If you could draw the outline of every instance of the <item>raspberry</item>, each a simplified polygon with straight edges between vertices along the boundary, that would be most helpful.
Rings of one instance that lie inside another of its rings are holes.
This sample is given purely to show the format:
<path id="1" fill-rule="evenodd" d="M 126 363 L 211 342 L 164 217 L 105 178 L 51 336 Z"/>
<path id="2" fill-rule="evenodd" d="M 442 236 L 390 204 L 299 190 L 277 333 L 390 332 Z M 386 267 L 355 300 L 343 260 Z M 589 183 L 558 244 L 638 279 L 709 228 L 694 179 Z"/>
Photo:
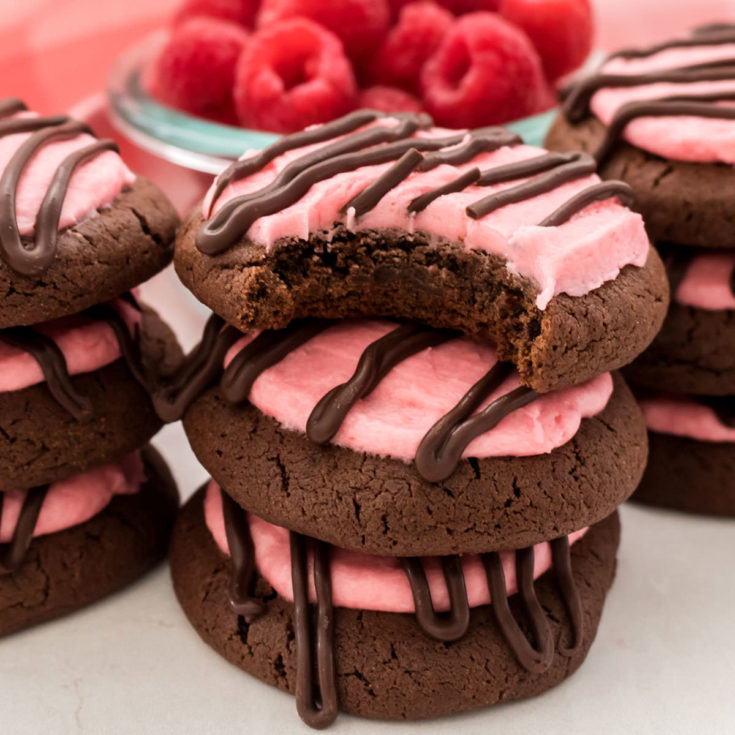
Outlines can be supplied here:
<path id="1" fill-rule="evenodd" d="M 340 116 L 354 108 L 356 100 L 356 84 L 350 63 L 346 57 L 340 40 L 332 33 L 306 18 L 293 18 L 275 24 L 254 34 L 242 54 L 237 66 L 234 93 L 235 105 L 239 120 L 244 126 L 280 132 L 291 132 L 313 124 L 324 122 Z"/>
<path id="2" fill-rule="evenodd" d="M 159 54 L 151 70 L 150 85 L 152 94 L 164 103 L 193 114 L 225 122 L 235 122 L 235 117 L 232 99 L 232 90 L 237 62 L 249 35 L 239 26 L 232 23 L 211 18 L 199 17 L 190 19 L 174 28 L 170 38 Z"/>
<path id="3" fill-rule="evenodd" d="M 421 82 L 426 109 L 439 125 L 459 127 L 474 127 L 505 122 L 540 111 L 546 100 L 546 85 L 539 56 L 524 33 L 494 13 L 472 13 L 457 19 L 442 41 L 440 47 L 422 69 Z"/>
<path id="4" fill-rule="evenodd" d="M 439 3 L 450 10 L 457 15 L 461 15 L 479 11 L 497 11 L 502 0 L 439 0 Z"/>
<path id="5" fill-rule="evenodd" d="M 358 107 L 382 111 L 387 113 L 400 112 L 423 112 L 422 104 L 416 97 L 398 88 L 386 86 L 374 86 L 361 90 L 358 99 Z"/>
<path id="6" fill-rule="evenodd" d="M 378 45 L 387 33 L 390 22 L 390 13 L 386 0 L 263 0 L 257 21 L 259 28 L 268 28 L 273 22 L 300 15 L 320 24 L 335 34 L 342 40 L 346 52 L 353 61 L 363 61 Z"/>
<path id="7" fill-rule="evenodd" d="M 511 22 L 519 26 L 530 38 L 541 58 L 548 79 L 552 81 L 580 66 L 591 51 L 593 32 L 593 19 L 589 0 L 501 0 L 500 13 Z"/>
<path id="8" fill-rule="evenodd" d="M 412 91 L 418 91 L 421 68 L 438 47 L 442 39 L 455 20 L 450 12 L 438 6 L 424 2 L 414 2 L 407 5 L 401 10 L 398 21 L 379 48 L 372 63 L 372 79 L 378 83 L 398 86 Z"/>
<path id="9" fill-rule="evenodd" d="M 259 0 L 186 0 L 176 14 L 174 21 L 177 24 L 193 17 L 202 16 L 227 20 L 252 29 L 258 8 Z"/>

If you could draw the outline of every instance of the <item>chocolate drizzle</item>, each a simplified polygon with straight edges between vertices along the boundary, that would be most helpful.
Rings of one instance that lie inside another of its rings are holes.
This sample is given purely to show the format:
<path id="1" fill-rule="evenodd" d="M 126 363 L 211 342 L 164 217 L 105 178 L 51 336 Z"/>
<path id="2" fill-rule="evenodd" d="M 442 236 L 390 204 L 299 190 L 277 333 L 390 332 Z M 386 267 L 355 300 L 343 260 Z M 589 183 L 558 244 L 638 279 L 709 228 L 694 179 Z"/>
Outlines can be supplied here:
<path id="1" fill-rule="evenodd" d="M 634 199 L 634 195 L 630 186 L 622 181 L 611 180 L 598 183 L 579 192 L 540 222 L 538 226 L 552 227 L 559 226 L 584 209 L 592 203 L 609 199 L 615 197 L 625 206 L 632 206 Z"/>
<path id="2" fill-rule="evenodd" d="M 540 165 L 542 171 L 552 167 L 552 169 L 518 185 L 501 190 L 470 204 L 467 208 L 467 215 L 474 219 L 479 219 L 505 206 L 541 195 L 572 181 L 595 173 L 596 163 L 592 157 L 584 153 L 575 153 L 570 156 L 568 161 L 561 161 L 556 157 L 552 158 L 544 156 L 505 166 L 503 173 L 491 170 L 483 175 L 478 183 L 482 185 L 523 177 Z M 499 179 L 497 176 L 506 176 L 511 178 Z"/>
<path id="3" fill-rule="evenodd" d="M 160 416 L 166 420 L 174 420 L 222 374 L 220 385 L 224 399 L 235 405 L 247 399 L 257 377 L 332 324 L 331 320 L 296 320 L 283 330 L 264 330 L 236 355 L 223 372 L 221 366 L 226 352 L 242 335 L 230 326 L 220 332 L 223 320 L 213 315 L 208 322 L 202 341 L 169 385 L 158 387 L 152 400 Z M 427 481 L 443 481 L 455 471 L 464 450 L 473 439 L 495 427 L 503 418 L 539 397 L 533 390 L 522 386 L 498 398 L 476 415 L 472 415 L 484 401 L 513 372 L 513 365 L 499 362 L 465 394 L 460 403 L 434 425 L 421 442 L 416 457 L 416 469 Z M 354 373 L 347 382 L 332 389 L 318 402 L 307 420 L 306 432 L 309 439 L 320 444 L 328 442 L 337 433 L 347 414 L 357 401 L 367 396 L 394 367 L 410 356 L 459 336 L 458 332 L 430 328 L 414 324 L 404 324 L 368 346 L 360 357 Z"/>
<path id="4" fill-rule="evenodd" d="M 230 581 L 229 600 L 230 607 L 235 614 L 242 616 L 249 622 L 261 615 L 264 611 L 265 607 L 262 601 L 251 595 L 251 589 L 255 568 L 255 553 L 249 525 L 245 511 L 225 492 L 221 490 L 221 498 L 225 529 L 233 570 Z"/>
<path id="5" fill-rule="evenodd" d="M 470 610 L 460 556 L 454 555 L 440 558 L 450 600 L 450 612 L 445 615 L 438 615 L 434 608 L 428 583 L 421 559 L 416 557 L 403 557 L 401 561 L 412 591 L 416 613 L 416 619 L 419 626 L 428 636 L 442 642 L 449 642 L 461 639 L 468 631 L 470 620 Z"/>
<path id="6" fill-rule="evenodd" d="M 505 363 L 497 363 L 467 392 L 456 406 L 433 426 L 420 443 L 416 456 L 416 467 L 421 476 L 430 481 L 438 482 L 447 478 L 453 473 L 464 450 L 473 439 L 493 428 L 508 414 L 538 398 L 538 394 L 531 389 L 522 386 L 498 398 L 476 415 L 472 415 L 489 396 L 500 387 L 513 370 L 512 365 Z"/>
<path id="7" fill-rule="evenodd" d="M 45 485 L 29 489 L 26 494 L 10 542 L 0 545 L 0 575 L 11 574 L 21 566 L 32 541 L 35 528 L 49 486 Z M 2 514 L 5 495 L 0 491 L 0 521 L 2 518 Z"/>
<path id="8" fill-rule="evenodd" d="M 27 111 L 27 106 L 20 99 L 10 97 L 8 98 L 0 99 L 0 119 L 17 114 L 21 112 Z"/>
<path id="9" fill-rule="evenodd" d="M 48 144 L 76 137 L 82 134 L 92 134 L 88 126 L 64 116 L 25 117 L 0 120 L 0 137 L 21 133 L 33 133 L 15 152 L 0 177 L 0 250 L 7 265 L 19 274 L 37 277 L 49 267 L 56 254 L 59 221 L 64 201 L 73 175 L 78 167 L 107 151 L 118 151 L 116 144 L 110 140 L 101 140 L 72 153 L 64 160 L 56 171 L 40 207 L 35 224 L 35 237 L 31 244 L 24 242 L 19 231 L 16 214 L 16 198 L 18 186 L 27 167 L 40 150 Z M 0 118 L 23 111 L 24 107 L 18 100 L 10 99 L 0 103 Z"/>
<path id="10" fill-rule="evenodd" d="M 216 177 L 212 200 L 212 207 L 227 187 L 232 183 L 247 177 L 261 170 L 277 157 L 289 151 L 327 141 L 350 133 L 382 117 L 383 113 L 371 110 L 358 110 L 338 119 L 325 124 L 310 128 L 303 131 L 282 137 L 277 141 L 255 155 L 233 163 Z"/>
<path id="11" fill-rule="evenodd" d="M 339 429 L 349 411 L 358 400 L 369 395 L 392 369 L 405 359 L 426 349 L 440 344 L 458 336 L 457 332 L 450 330 L 439 330 L 415 324 L 404 324 L 368 346 L 360 357 L 355 371 L 349 381 L 334 388 L 319 401 L 311 413 L 307 422 L 306 432 L 309 440 L 322 445 L 332 439 Z"/>
<path id="12" fill-rule="evenodd" d="M 222 364 L 228 350 L 243 335 L 232 326 L 225 326 L 224 319 L 213 313 L 208 320 L 200 343 L 186 359 L 177 373 L 168 384 L 159 387 L 153 392 L 152 399 L 154 407 L 161 419 L 169 422 L 179 420 L 193 401 L 220 377 L 222 370 Z"/>
<path id="13" fill-rule="evenodd" d="M 353 210 L 354 216 L 358 217 L 374 208 L 377 204 L 386 194 L 409 176 L 425 158 L 416 148 L 411 148 L 390 168 L 375 181 L 344 204 L 340 210 L 342 214 Z"/>
<path id="14" fill-rule="evenodd" d="M 338 707 L 334 639 L 335 624 L 333 606 L 329 544 L 289 531 L 293 596 L 293 621 L 296 646 L 296 695 L 298 712 L 306 724 L 319 729 L 326 727 L 336 719 Z M 491 607 L 499 632 L 521 666 L 533 674 L 541 674 L 551 667 L 555 653 L 555 643 L 547 613 L 537 596 L 534 577 L 534 546 L 515 551 L 516 578 L 522 611 L 530 630 L 530 637 L 511 612 L 501 556 L 497 551 L 481 555 L 491 599 Z M 422 558 L 406 557 L 400 559 L 413 595 L 416 623 L 428 637 L 447 643 L 459 640 L 469 632 L 472 616 L 466 589 L 461 555 L 440 557 L 450 601 L 450 611 L 439 615 L 434 608 Z M 245 615 L 249 622 L 265 611 L 267 603 L 251 596 L 250 589 L 254 576 L 254 550 L 245 511 L 221 490 L 227 537 L 232 559 L 230 606 L 237 615 Z M 569 657 L 575 654 L 582 645 L 584 632 L 583 611 L 571 564 L 569 537 L 561 537 L 550 542 L 552 565 L 556 586 L 568 615 L 572 636 L 570 645 L 558 645 L 559 654 Z M 309 546 L 313 560 L 313 576 L 316 593 L 316 611 L 309 602 Z"/>
<path id="15" fill-rule="evenodd" d="M 735 57 L 679 67 L 671 67 L 639 74 L 611 74 L 599 72 L 575 83 L 564 91 L 563 113 L 571 124 L 578 123 L 590 114 L 590 102 L 595 93 L 604 88 L 636 87 L 664 82 L 668 83 L 689 84 L 707 81 L 735 81 Z M 630 122 L 641 117 L 689 116 L 717 119 L 735 120 L 735 108 L 717 103 L 735 99 L 735 92 L 724 91 L 673 95 L 632 101 L 623 105 L 617 110 L 606 129 L 605 135 L 594 154 L 598 163 L 605 162 Z M 689 38 L 677 39 L 641 50 L 623 50 L 609 57 L 608 61 L 615 58 L 633 59 L 649 57 L 669 49 L 714 46 L 735 42 L 735 25 L 715 24 L 697 28 Z"/>
<path id="16" fill-rule="evenodd" d="M 553 640 L 548 622 L 536 594 L 533 582 L 533 565 L 534 555 L 533 546 L 516 552 L 516 566 L 520 598 L 530 621 L 538 647 L 533 647 L 514 618 L 509 606 L 504 572 L 499 553 L 495 552 L 483 554 L 482 558 L 492 599 L 492 609 L 500 631 L 519 662 L 525 669 L 533 673 L 541 673 L 550 667 L 554 653 Z"/>
<path id="17" fill-rule="evenodd" d="M 474 160 L 478 155 L 523 142 L 517 134 L 500 127 L 489 127 L 442 137 L 414 137 L 417 132 L 433 124 L 427 116 L 402 113 L 385 118 L 397 121 L 393 126 L 379 125 L 359 130 L 364 124 L 377 121 L 380 115 L 371 111 L 361 111 L 324 126 L 285 137 L 259 154 L 234 164 L 216 180 L 210 204 L 209 217 L 196 236 L 196 246 L 203 254 L 216 255 L 234 246 L 259 218 L 273 215 L 295 204 L 318 182 L 365 167 L 393 163 L 389 169 L 340 208 L 339 215 L 359 217 L 374 208 L 386 194 L 415 172 L 425 173 L 441 165 L 461 166 Z M 550 153 L 527 160 L 504 165 L 478 173 L 476 169 L 464 172 L 454 180 L 413 199 L 407 206 L 407 213 L 420 212 L 439 197 L 458 192 L 471 185 L 488 186 L 539 174 L 531 180 L 481 199 L 466 208 L 467 215 L 477 219 L 507 205 L 538 196 L 571 181 L 593 173 L 597 164 L 585 153 L 564 154 Z M 283 153 L 318 141 L 326 144 L 290 161 L 266 186 L 229 200 L 212 216 L 214 206 L 229 184 L 258 172 Z"/>
<path id="18" fill-rule="evenodd" d="M 565 536 L 551 541 L 552 563 L 558 587 L 570 620 L 573 633 L 573 643 L 569 646 L 560 646 L 560 652 L 566 656 L 570 656 L 580 649 L 583 640 L 584 630 L 584 619 L 581 601 L 574 577 L 572 568 L 569 539 Z"/>
<path id="19" fill-rule="evenodd" d="M 40 367 L 49 390 L 54 399 L 72 416 L 79 421 L 92 417 L 92 405 L 88 398 L 79 394 L 74 387 L 63 353 L 52 339 L 29 327 L 11 327 L 0 331 L 0 341 L 12 347 L 23 350 L 31 355 Z"/>
<path id="20" fill-rule="evenodd" d="M 238 353 L 223 373 L 221 384 L 223 394 L 227 400 L 234 404 L 238 404 L 247 398 L 254 382 L 261 373 L 281 361 L 291 352 L 317 335 L 333 322 L 327 320 L 295 320 L 282 330 L 265 330 Z"/>
<path id="21" fill-rule="evenodd" d="M 31 327 L 10 327 L 0 331 L 0 342 L 29 353 L 36 361 L 43 373 L 45 382 L 53 398 L 78 421 L 88 420 L 93 414 L 91 402 L 76 391 L 63 354 L 54 340 Z M 142 363 L 139 346 L 130 334 L 127 324 L 120 314 L 109 304 L 99 304 L 84 311 L 82 315 L 94 321 L 104 321 L 110 326 L 117 340 L 121 354 L 135 380 L 147 390 L 151 387 Z M 132 294 L 126 294 L 120 298 L 139 309 Z"/>
<path id="22" fill-rule="evenodd" d="M 333 611 L 329 562 L 329 546 L 322 541 L 312 540 L 314 551 L 314 569 L 313 574 L 316 591 L 316 621 L 312 618 L 308 594 L 308 563 L 305 537 L 291 530 L 290 535 L 293 592 L 294 596 L 294 627 L 297 662 L 296 696 L 298 713 L 307 725 L 319 729 L 329 726 L 337 717 L 338 707 L 335 675 Z"/>

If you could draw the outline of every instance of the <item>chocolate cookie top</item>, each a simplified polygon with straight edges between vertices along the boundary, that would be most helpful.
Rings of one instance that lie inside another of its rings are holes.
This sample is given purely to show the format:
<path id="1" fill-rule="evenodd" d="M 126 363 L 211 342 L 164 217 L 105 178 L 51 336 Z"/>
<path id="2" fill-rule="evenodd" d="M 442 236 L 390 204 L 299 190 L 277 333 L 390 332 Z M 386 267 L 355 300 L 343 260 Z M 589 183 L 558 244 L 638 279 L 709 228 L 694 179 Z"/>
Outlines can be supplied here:
<path id="1" fill-rule="evenodd" d="M 87 125 L 62 115 L 41 117 L 27 110 L 18 99 L 0 99 L 0 287 L 4 296 L 0 316 L 0 327 L 28 324 L 75 311 L 118 295 L 161 269 L 170 259 L 170 245 L 178 218 L 164 195 L 151 184 L 135 177 L 121 161 L 114 141 L 96 139 Z"/>
<path id="2" fill-rule="evenodd" d="M 552 149 L 563 150 L 573 145 L 586 151 L 598 161 L 603 178 L 626 180 L 635 193 L 637 209 L 643 214 L 653 238 L 702 247 L 731 247 L 735 246 L 729 215 L 733 192 L 729 166 L 718 165 L 735 163 L 735 109 L 731 104 L 735 96 L 735 25 L 718 24 L 696 28 L 688 35 L 649 48 L 623 50 L 609 57 L 598 72 L 572 84 L 564 92 L 562 111 L 545 142 Z"/>

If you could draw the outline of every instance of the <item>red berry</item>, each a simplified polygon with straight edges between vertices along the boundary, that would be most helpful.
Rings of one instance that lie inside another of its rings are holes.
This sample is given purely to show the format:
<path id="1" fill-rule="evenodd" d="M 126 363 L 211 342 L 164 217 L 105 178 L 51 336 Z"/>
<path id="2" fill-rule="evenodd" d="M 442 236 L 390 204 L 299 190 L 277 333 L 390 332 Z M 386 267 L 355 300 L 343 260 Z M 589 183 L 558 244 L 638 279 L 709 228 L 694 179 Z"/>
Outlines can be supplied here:
<path id="1" fill-rule="evenodd" d="M 540 55 L 547 77 L 552 81 L 580 66 L 591 52 L 593 33 L 593 17 L 589 0 L 501 0 L 500 13 L 511 22 L 519 26 L 529 37 Z"/>
<path id="2" fill-rule="evenodd" d="M 387 86 L 374 86 L 361 90 L 358 99 L 358 107 L 382 111 L 387 113 L 400 112 L 423 112 L 422 104 L 417 98 L 401 89 Z"/>
<path id="3" fill-rule="evenodd" d="M 342 40 L 346 53 L 353 61 L 365 59 L 378 45 L 387 33 L 390 22 L 390 13 L 386 0 L 263 0 L 257 21 L 258 28 L 267 28 L 274 22 L 296 16 L 306 17 L 320 24 L 334 33 Z"/>
<path id="4" fill-rule="evenodd" d="M 398 21 L 379 48 L 371 65 L 372 79 L 378 83 L 398 86 L 412 91 L 418 90 L 421 70 L 428 59 L 438 47 L 442 39 L 454 21 L 452 14 L 439 6 L 424 2 L 411 2 L 401 10 Z"/>
<path id="5" fill-rule="evenodd" d="M 546 100 L 545 83 L 540 58 L 524 33 L 494 13 L 474 13 L 460 17 L 445 36 L 439 48 L 422 69 L 421 82 L 426 109 L 440 126 L 473 127 L 501 123 L 538 112 Z"/>
<path id="6" fill-rule="evenodd" d="M 225 122 L 234 122 L 235 118 L 232 100 L 232 91 L 237 61 L 248 38 L 247 33 L 239 26 L 232 23 L 211 18 L 199 17 L 189 20 L 174 28 L 170 38 L 159 54 L 151 70 L 150 81 L 151 92 L 164 103 L 196 115 L 210 118 Z"/>
<path id="7" fill-rule="evenodd" d="M 251 28 L 253 25 L 258 8 L 259 0 L 186 0 L 175 15 L 174 22 L 179 23 L 193 17 L 202 16 L 227 20 Z"/>
<path id="8" fill-rule="evenodd" d="M 391 16 L 394 20 L 398 18 L 401 10 L 407 5 L 419 1 L 419 0 L 388 0 L 389 7 Z M 420 0 L 421 1 L 427 4 L 436 4 L 436 0 Z"/>
<path id="9" fill-rule="evenodd" d="M 479 11 L 494 11 L 498 10 L 501 0 L 439 0 L 439 3 L 450 10 L 457 15 L 461 15 Z"/>
<path id="10" fill-rule="evenodd" d="M 313 124 L 324 122 L 340 116 L 353 109 L 356 101 L 356 84 L 350 63 L 346 57 L 340 40 L 331 32 L 305 18 L 294 18 L 277 23 L 254 34 L 247 45 L 238 62 L 234 92 L 235 105 L 239 120 L 244 126 L 279 132 L 291 132 Z"/>

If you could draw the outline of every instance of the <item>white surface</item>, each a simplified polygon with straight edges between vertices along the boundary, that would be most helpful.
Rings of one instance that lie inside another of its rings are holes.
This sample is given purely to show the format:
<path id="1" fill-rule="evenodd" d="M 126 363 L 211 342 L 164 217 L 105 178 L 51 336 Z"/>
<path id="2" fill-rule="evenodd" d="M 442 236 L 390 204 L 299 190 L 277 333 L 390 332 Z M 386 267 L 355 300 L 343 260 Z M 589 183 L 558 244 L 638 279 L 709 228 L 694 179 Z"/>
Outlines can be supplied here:
<path id="1" fill-rule="evenodd" d="M 564 684 L 536 699 L 420 724 L 375 723 L 341 715 L 331 733 L 446 733 L 461 727 L 463 735 L 498 733 L 505 735 L 556 735 L 642 733 L 719 735 L 735 731 L 735 574 L 733 570 L 735 522 L 689 517 L 627 505 L 622 508 L 623 534 L 617 578 L 607 602 L 597 639 L 584 666 Z M 161 567 L 128 589 L 73 615 L 0 640 L 0 735 L 64 735 L 71 733 L 158 735 L 313 732 L 299 721 L 293 699 L 237 670 L 202 643 L 176 604 L 166 567 Z M 144 289 L 164 310 L 188 349 L 194 342 L 202 319 L 194 314 L 188 297 L 166 274 Z M 167 427 L 156 440 L 171 465 L 184 497 L 188 497 L 207 477 L 191 453 L 179 425 Z"/>

